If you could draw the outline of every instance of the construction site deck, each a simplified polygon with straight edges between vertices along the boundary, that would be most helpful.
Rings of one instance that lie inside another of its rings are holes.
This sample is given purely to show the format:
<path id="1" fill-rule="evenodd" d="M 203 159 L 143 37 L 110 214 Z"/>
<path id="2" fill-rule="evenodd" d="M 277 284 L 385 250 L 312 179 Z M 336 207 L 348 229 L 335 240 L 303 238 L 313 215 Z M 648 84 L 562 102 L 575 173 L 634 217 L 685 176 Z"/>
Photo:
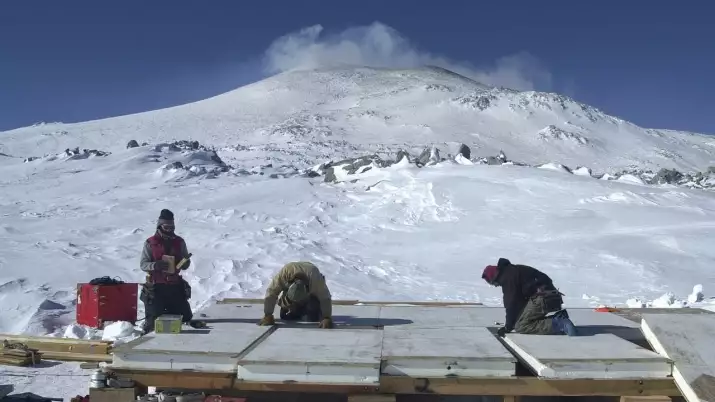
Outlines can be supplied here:
<path id="1" fill-rule="evenodd" d="M 453 395 L 516 397 L 541 396 L 607 396 L 629 398 L 683 398 L 689 401 L 715 401 L 715 359 L 707 344 L 715 334 L 715 314 L 701 309 L 622 309 L 616 312 L 602 312 L 584 308 L 569 309 L 569 314 L 579 331 L 579 336 L 507 334 L 503 339 L 496 335 L 497 323 L 504 321 L 504 309 L 473 304 L 334 301 L 333 316 L 336 328 L 328 330 L 318 328 L 316 323 L 277 322 L 273 327 L 255 325 L 263 314 L 262 299 L 227 299 L 196 313 L 195 317 L 206 322 L 207 328 L 185 330 L 177 334 L 150 334 L 112 349 L 112 360 L 105 368 L 119 375 L 133 379 L 141 387 L 204 392 L 229 396 L 262 393 L 295 393 L 344 396 L 350 400 L 385 400 L 418 395 L 429 398 Z"/>

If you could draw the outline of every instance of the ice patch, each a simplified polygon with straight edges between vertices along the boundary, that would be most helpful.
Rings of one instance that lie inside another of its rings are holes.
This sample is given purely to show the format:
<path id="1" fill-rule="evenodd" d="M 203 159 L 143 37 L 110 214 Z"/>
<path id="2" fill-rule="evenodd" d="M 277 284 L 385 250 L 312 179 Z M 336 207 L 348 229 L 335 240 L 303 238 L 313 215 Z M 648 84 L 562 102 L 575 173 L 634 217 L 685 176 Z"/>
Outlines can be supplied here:
<path id="1" fill-rule="evenodd" d="M 693 290 L 692 292 L 688 297 L 688 303 L 692 304 L 700 302 L 704 300 L 703 288 L 704 287 L 700 284 L 693 286 Z"/>
<path id="2" fill-rule="evenodd" d="M 571 173 L 571 172 L 566 166 L 556 163 L 548 163 L 537 166 L 537 168 L 562 172 L 567 173 Z"/>
<path id="3" fill-rule="evenodd" d="M 133 340 L 139 337 L 141 333 L 135 329 L 134 325 L 128 322 L 119 321 L 110 323 L 104 326 L 102 337 L 102 340 L 107 341 L 112 341 L 115 345 Z"/>
<path id="4" fill-rule="evenodd" d="M 580 176 L 585 176 L 592 177 L 592 170 L 587 167 L 580 167 L 573 171 L 574 176 L 575 175 Z"/>
<path id="5" fill-rule="evenodd" d="M 634 175 L 629 174 L 625 174 L 617 178 L 616 181 L 625 183 L 641 185 L 645 185 L 645 184 L 642 179 Z"/>

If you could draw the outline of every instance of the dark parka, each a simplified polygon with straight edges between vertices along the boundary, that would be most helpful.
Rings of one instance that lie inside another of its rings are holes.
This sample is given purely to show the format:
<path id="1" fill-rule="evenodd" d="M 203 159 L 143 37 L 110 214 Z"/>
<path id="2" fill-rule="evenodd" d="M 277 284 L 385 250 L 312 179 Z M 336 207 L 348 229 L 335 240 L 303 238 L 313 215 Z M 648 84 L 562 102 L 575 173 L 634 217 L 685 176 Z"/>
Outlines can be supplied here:
<path id="1" fill-rule="evenodd" d="M 495 281 L 502 289 L 503 295 L 503 302 L 506 312 L 506 318 L 505 327 L 508 333 L 513 330 L 519 317 L 532 296 L 534 296 L 539 289 L 548 290 L 556 290 L 550 277 L 542 272 L 532 267 L 525 265 L 511 264 L 509 260 L 504 258 L 500 258 L 497 265 L 498 269 L 498 274 Z"/>

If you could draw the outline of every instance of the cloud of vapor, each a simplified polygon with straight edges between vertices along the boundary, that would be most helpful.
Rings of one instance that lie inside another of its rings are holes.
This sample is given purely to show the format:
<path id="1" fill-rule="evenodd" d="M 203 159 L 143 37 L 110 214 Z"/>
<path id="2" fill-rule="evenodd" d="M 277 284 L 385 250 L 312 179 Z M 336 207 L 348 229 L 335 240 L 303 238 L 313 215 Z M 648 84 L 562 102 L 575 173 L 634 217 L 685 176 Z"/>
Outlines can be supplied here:
<path id="1" fill-rule="evenodd" d="M 403 36 L 393 28 L 378 22 L 367 26 L 353 27 L 336 34 L 322 35 L 324 28 L 320 25 L 310 26 L 278 38 L 270 45 L 265 54 L 265 70 L 269 75 L 290 70 L 301 70 L 344 65 L 355 65 L 373 67 L 400 68 L 413 68 L 428 65 L 442 67 L 488 85 L 505 87 L 520 90 L 547 90 L 551 88 L 552 76 L 536 58 L 525 52 L 500 58 L 491 66 L 478 67 L 465 62 L 458 62 L 417 49 Z"/>

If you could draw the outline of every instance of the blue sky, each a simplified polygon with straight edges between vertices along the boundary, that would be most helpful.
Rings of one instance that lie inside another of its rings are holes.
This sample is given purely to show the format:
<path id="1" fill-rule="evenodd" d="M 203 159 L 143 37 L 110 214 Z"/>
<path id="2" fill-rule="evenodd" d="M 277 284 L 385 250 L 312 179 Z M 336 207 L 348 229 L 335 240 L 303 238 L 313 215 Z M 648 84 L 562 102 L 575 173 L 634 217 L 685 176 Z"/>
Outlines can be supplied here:
<path id="1" fill-rule="evenodd" d="M 679 129 L 715 134 L 715 82 L 710 71 L 715 71 L 715 3 L 707 1 L 664 2 L 628 1 L 579 2 L 560 0 L 544 2 L 486 2 L 473 0 L 434 2 L 411 0 L 366 0 L 358 2 L 305 0 L 301 1 L 116 1 L 0 1 L 0 131 L 44 121 L 76 122 L 184 104 L 216 95 L 288 68 L 341 60 L 399 67 L 432 60 L 459 69 L 495 84 L 563 93 L 644 127 Z M 359 50 L 348 58 L 347 45 Z"/>

